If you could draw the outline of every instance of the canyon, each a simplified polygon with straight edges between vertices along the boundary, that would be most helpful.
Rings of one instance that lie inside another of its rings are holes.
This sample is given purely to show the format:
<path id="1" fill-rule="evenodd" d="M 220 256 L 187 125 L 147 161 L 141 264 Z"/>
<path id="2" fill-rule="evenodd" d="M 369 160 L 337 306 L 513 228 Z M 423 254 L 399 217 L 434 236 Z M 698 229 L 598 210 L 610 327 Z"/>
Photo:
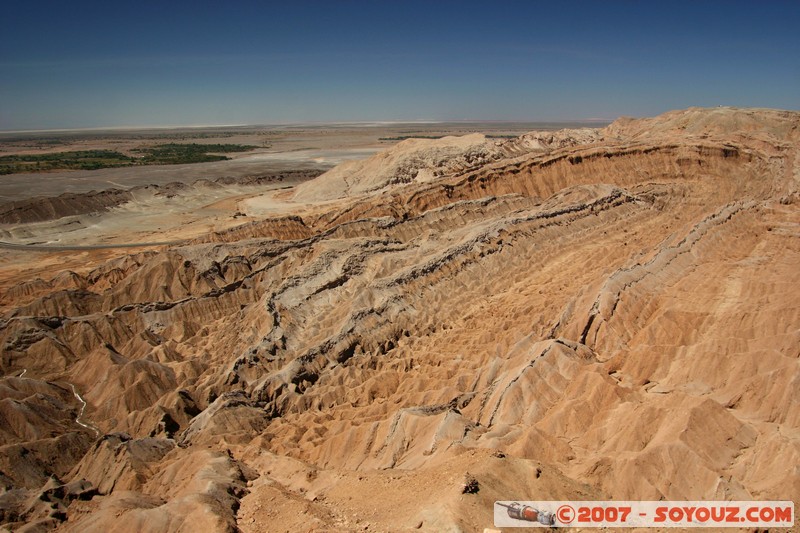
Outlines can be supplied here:
<path id="1" fill-rule="evenodd" d="M 1 240 L 17 245 L 0 255 L 0 527 L 16 531 L 243 531 L 478 531 L 491 526 L 494 500 L 800 500 L 800 113 L 768 109 L 692 108 L 643 119 L 620 118 L 606 127 L 536 131 L 501 140 L 477 134 L 402 140 L 366 158 L 346 161 L 330 169 L 279 170 L 264 179 L 154 186 L 15 201 L 2 214 Z"/>

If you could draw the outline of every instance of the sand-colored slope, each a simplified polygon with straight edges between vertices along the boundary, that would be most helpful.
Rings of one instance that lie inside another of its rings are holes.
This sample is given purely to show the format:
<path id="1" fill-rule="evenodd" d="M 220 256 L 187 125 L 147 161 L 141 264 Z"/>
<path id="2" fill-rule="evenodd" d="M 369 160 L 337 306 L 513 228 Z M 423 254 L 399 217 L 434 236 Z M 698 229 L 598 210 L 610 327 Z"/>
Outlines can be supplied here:
<path id="1" fill-rule="evenodd" d="M 91 500 L 64 501 L 67 531 L 103 530 L 120 517 L 138 531 L 188 531 L 187 515 L 201 512 L 210 531 L 300 530 L 473 531 L 490 525 L 493 499 L 800 499 L 799 462 L 800 305 L 799 114 L 765 110 L 693 109 L 644 120 L 620 120 L 602 131 L 536 134 L 492 145 L 493 156 L 473 166 L 461 164 L 462 149 L 427 180 L 392 180 L 400 150 L 379 159 L 337 169 L 297 188 L 295 215 L 254 222 L 168 249 L 119 258 L 85 274 L 63 274 L 9 289 L 0 334 L 6 375 L 26 368 L 33 378 L 76 384 L 88 404 L 85 418 L 109 436 L 97 441 L 59 482 L 87 483 L 97 492 Z M 37 483 L 15 481 L 19 493 L 37 494 Z M 481 488 L 476 495 L 462 492 L 470 478 Z M 347 184 L 329 187 L 338 171 Z M 10 521 L 32 518 L 20 511 Z"/>
<path id="2" fill-rule="evenodd" d="M 458 137 L 449 136 L 441 139 L 407 139 L 390 148 L 367 159 L 346 162 L 330 170 L 312 182 L 298 186 L 294 195 L 295 200 L 301 202 L 318 201 L 358 195 L 378 190 L 390 185 L 427 181 L 448 172 L 481 165 L 500 156 L 495 144 L 487 141 L 481 133 Z"/>

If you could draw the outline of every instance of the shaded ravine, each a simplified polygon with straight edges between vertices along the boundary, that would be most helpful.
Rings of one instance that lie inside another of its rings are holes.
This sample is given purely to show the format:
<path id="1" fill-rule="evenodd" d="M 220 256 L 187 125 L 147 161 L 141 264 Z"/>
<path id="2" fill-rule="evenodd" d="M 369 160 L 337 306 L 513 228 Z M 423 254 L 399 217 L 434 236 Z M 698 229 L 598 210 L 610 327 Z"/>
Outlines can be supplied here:
<path id="1" fill-rule="evenodd" d="M 81 403 L 81 407 L 79 413 L 75 418 L 75 422 L 79 425 L 94 432 L 96 436 L 100 436 L 101 433 L 99 429 L 92 425 L 81 421 L 87 405 L 87 403 L 76 389 L 75 385 L 70 383 L 73 394 L 77 400 Z"/>

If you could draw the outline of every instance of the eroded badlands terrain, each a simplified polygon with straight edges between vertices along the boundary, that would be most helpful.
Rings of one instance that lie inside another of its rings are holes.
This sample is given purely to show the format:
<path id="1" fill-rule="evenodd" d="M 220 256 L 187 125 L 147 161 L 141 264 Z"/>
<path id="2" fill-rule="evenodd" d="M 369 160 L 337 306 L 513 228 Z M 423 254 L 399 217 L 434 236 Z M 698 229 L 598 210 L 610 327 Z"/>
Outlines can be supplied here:
<path id="1" fill-rule="evenodd" d="M 761 499 L 800 500 L 800 112 L 719 108 L 673 112 L 651 119 L 620 119 L 606 128 L 535 132 L 507 141 L 468 137 L 406 140 L 366 160 L 346 163 L 308 182 L 237 200 L 234 208 L 249 218 L 171 244 L 131 249 L 62 252 L 26 273 L 17 254 L 5 262 L 0 329 L 0 523 L 19 531 L 478 531 L 491 526 L 493 500 L 602 499 Z"/>

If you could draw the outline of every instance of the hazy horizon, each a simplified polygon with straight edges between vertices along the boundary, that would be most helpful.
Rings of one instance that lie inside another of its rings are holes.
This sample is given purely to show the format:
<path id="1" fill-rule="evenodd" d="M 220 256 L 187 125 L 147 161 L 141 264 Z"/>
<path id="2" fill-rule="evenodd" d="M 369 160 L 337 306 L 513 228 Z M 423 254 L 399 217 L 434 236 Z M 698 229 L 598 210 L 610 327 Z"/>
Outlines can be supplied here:
<path id="1" fill-rule="evenodd" d="M 0 131 L 183 127 L 384 122 L 570 122 L 611 121 L 620 116 L 652 116 L 675 108 L 725 106 L 800 109 L 800 3 L 686 2 L 655 4 L 637 2 L 546 4 L 513 1 L 491 6 L 481 2 L 332 3 L 304 1 L 291 3 L 241 2 L 223 9 L 211 2 L 113 4 L 87 1 L 66 4 L 59 2 L 11 3 L 4 12 L 9 23 L 0 38 Z"/>
<path id="2" fill-rule="evenodd" d="M 263 123 L 243 124 L 176 124 L 154 125 L 121 125 L 90 127 L 66 128 L 22 129 L 0 130 L 0 134 L 29 133 L 90 132 L 121 131 L 175 130 L 208 129 L 236 129 L 249 130 L 261 128 L 333 127 L 337 126 L 350 127 L 370 127 L 414 125 L 441 125 L 445 126 L 460 125 L 544 125 L 590 125 L 600 127 L 610 124 L 614 120 L 598 119 L 572 120 L 550 120 L 546 121 L 528 120 L 409 120 L 387 121 L 341 121 L 319 122 L 306 121 L 300 122 Z"/>

